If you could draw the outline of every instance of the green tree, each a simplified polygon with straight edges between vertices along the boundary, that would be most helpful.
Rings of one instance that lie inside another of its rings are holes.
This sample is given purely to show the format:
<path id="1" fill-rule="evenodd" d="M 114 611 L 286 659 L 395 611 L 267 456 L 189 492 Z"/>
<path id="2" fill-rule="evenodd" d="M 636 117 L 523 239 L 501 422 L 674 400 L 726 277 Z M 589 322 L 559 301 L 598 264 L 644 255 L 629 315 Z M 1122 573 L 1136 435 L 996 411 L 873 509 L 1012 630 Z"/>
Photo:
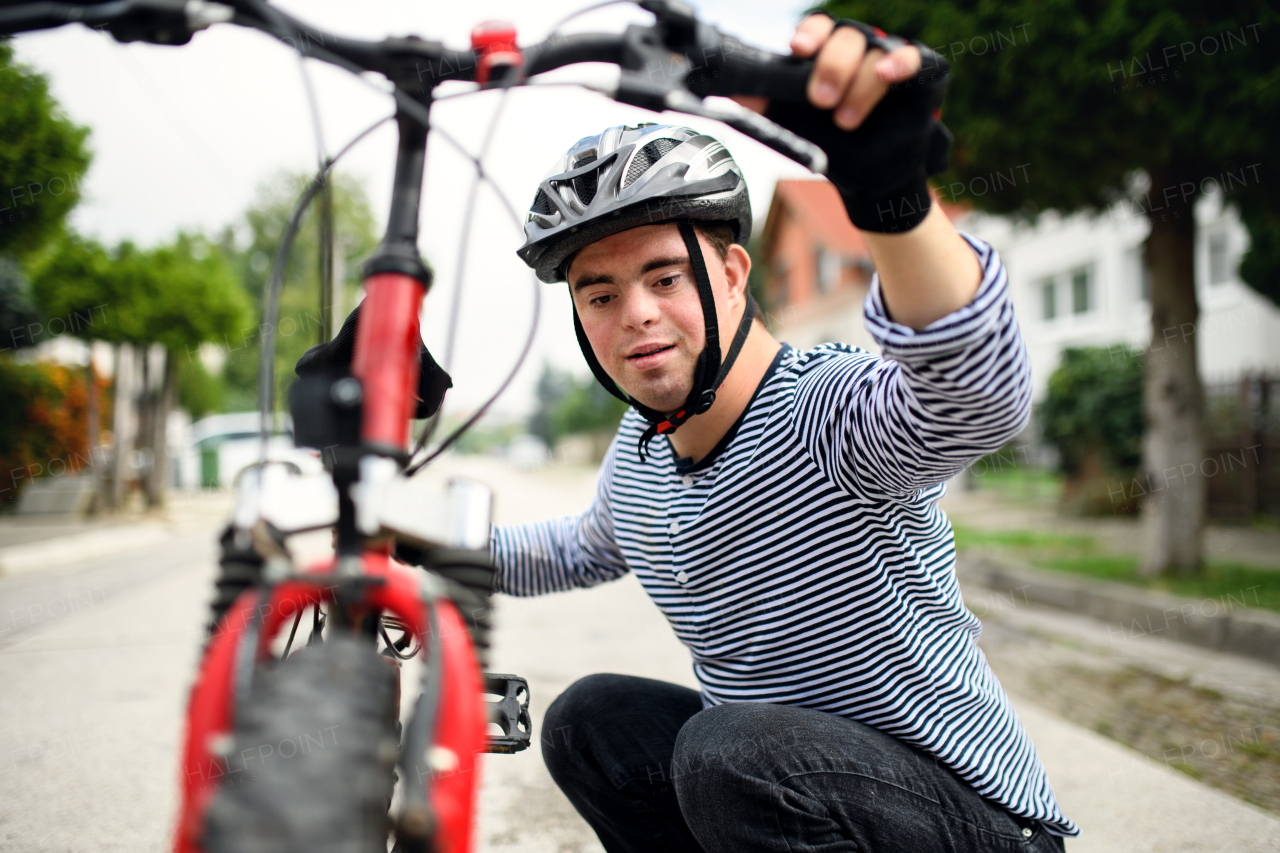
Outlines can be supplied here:
<path id="1" fill-rule="evenodd" d="M 19 264 L 11 258 L 0 256 L 0 352 L 31 346 L 40 327 L 40 318 L 30 292 L 30 286 L 27 277 Z"/>
<path id="2" fill-rule="evenodd" d="M 340 173 L 331 179 L 334 229 L 333 275 L 335 287 L 328 300 L 336 316 L 320 317 L 321 266 L 319 228 L 320 197 L 313 201 L 299 228 L 287 266 L 276 337 L 276 372 L 277 405 L 283 405 L 294 377 L 294 365 L 308 347 L 320 342 L 322 326 L 332 335 L 354 306 L 360 283 L 360 261 L 369 255 L 377 244 L 378 228 L 363 187 L 355 179 Z M 264 292 L 276 250 L 297 199 L 313 177 L 305 173 L 281 173 L 259 186 L 254 200 L 242 219 L 248 235 L 247 243 L 239 242 L 235 228 L 225 229 L 219 242 L 243 281 L 254 307 L 246 327 L 225 343 L 228 357 L 224 372 L 227 410 L 256 409 L 259 355 L 258 326 L 261 322 Z"/>
<path id="3" fill-rule="evenodd" d="M 562 437 L 573 434 L 616 428 L 628 407 L 625 403 L 614 397 L 592 378 L 578 379 L 571 374 L 545 364 L 535 389 L 536 406 L 527 423 L 528 431 L 544 440 L 552 448 Z"/>
<path id="4" fill-rule="evenodd" d="M 90 130 L 72 122 L 49 92 L 47 79 L 24 65 L 15 64 L 13 46 L 6 40 L 0 40 L 0 194 L 0 253 L 25 258 L 36 251 L 59 230 L 66 216 L 80 199 L 80 182 L 89 165 L 90 155 L 86 142 Z"/>
<path id="5" fill-rule="evenodd" d="M 71 319 L 72 332 L 84 340 L 100 340 L 115 344 L 143 342 L 143 313 L 137 309 L 137 299 L 133 282 L 121 273 L 118 258 L 133 254 L 136 250 L 130 243 L 121 244 L 114 256 L 99 243 L 72 233 L 65 233 L 43 250 L 41 259 L 33 264 L 32 293 L 46 315 Z"/>
<path id="6" fill-rule="evenodd" d="M 950 170 L 939 183 L 1014 175 L 999 190 L 965 196 L 981 209 L 1032 217 L 1044 210 L 1102 212 L 1118 201 L 1134 205 L 1151 223 L 1144 256 L 1152 282 L 1152 339 L 1163 352 L 1150 359 L 1146 369 L 1144 467 L 1150 473 L 1198 460 L 1202 454 L 1203 397 L 1196 356 L 1197 303 L 1194 286 L 1195 201 L 1216 186 L 1227 203 L 1239 206 L 1256 244 L 1245 266 L 1249 282 L 1275 293 L 1276 229 L 1275 158 L 1280 129 L 1280 69 L 1266 35 L 1274 36 L 1280 12 L 1273 4 L 1236 0 L 1208 4 L 1194 0 L 1017 0 L 1002 4 L 960 0 L 905 0 L 892 4 L 842 0 L 826 7 L 938 47 L 953 63 L 953 81 L 942 113 L 957 139 Z M 1193 477 L 1174 500 L 1149 502 L 1143 509 L 1145 538 L 1143 573 L 1193 572 L 1201 566 L 1205 483 Z"/>
<path id="7" fill-rule="evenodd" d="M 1241 193 L 1237 203 L 1250 236 L 1250 247 L 1242 259 L 1239 270 L 1241 278 L 1276 304 L 1280 306 L 1280 214 L 1273 197 L 1269 196 L 1259 188 L 1250 188 L 1249 192 Z"/>
<path id="8" fill-rule="evenodd" d="M 552 413 L 552 429 L 556 437 L 577 433 L 616 429 L 622 417 L 628 409 L 628 405 L 611 394 L 592 377 L 574 383 L 573 387 Z"/>
<path id="9" fill-rule="evenodd" d="M 51 248 L 34 275 L 34 293 L 49 316 L 89 319 L 69 325 L 78 337 L 107 341 L 117 345 L 115 458 L 109 504 L 118 506 L 123 496 L 123 467 L 119 464 L 132 444 L 124 434 L 125 410 L 139 397 L 138 446 L 150 452 L 151 463 L 143 482 L 148 502 L 155 506 L 163 501 L 167 479 L 167 443 L 165 427 L 177 393 L 178 361 L 198 359 L 199 344 L 223 339 L 242 328 L 250 308 L 238 277 L 218 245 L 199 235 L 180 233 L 173 242 L 146 251 L 126 241 L 110 252 L 97 243 L 69 234 Z M 158 344 L 164 356 L 154 377 L 149 352 Z"/>
<path id="10" fill-rule="evenodd" d="M 572 375 L 566 371 L 556 369 L 549 363 L 545 363 L 535 387 L 535 407 L 529 418 L 527 426 L 528 432 L 541 438 L 549 447 L 553 447 L 557 438 L 553 421 L 556 408 L 572 390 L 574 384 Z"/>
<path id="11" fill-rule="evenodd" d="M 176 361 L 178 405 L 189 413 L 193 420 L 198 420 L 209 414 L 222 410 L 226 395 L 225 387 L 219 376 L 210 373 L 199 358 L 180 358 Z"/>

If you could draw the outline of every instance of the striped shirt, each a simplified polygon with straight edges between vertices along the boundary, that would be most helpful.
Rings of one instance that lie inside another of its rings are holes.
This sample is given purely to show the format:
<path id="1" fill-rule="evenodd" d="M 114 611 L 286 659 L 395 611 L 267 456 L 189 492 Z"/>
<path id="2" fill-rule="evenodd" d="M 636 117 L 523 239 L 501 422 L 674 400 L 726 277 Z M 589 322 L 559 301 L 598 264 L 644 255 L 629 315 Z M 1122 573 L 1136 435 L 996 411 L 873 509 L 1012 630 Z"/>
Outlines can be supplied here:
<path id="1" fill-rule="evenodd" d="M 1061 813 L 1033 745 L 977 644 L 981 622 L 964 607 L 955 576 L 953 530 L 936 502 L 946 491 L 942 484 L 969 463 L 1007 443 L 1028 421 L 1031 393 L 1029 364 L 1011 304 L 1004 268 L 993 248 L 966 236 L 983 265 L 983 279 L 973 302 L 918 332 L 888 317 L 876 278 L 865 303 L 866 325 L 882 348 L 882 357 L 844 344 L 824 344 L 803 352 L 784 346 L 738 423 L 712 453 L 695 465 L 674 455 L 669 441 L 659 436 L 642 464 L 635 446 L 647 423 L 628 411 L 602 467 L 594 503 L 579 517 L 496 529 L 491 543 L 502 592 L 525 596 L 596 585 L 633 571 L 690 652 L 705 706 L 738 701 L 768 702 L 823 710 L 871 725 L 935 756 L 983 795 L 1020 816 L 1042 820 L 1053 834 L 1076 836 L 1080 830 Z"/>

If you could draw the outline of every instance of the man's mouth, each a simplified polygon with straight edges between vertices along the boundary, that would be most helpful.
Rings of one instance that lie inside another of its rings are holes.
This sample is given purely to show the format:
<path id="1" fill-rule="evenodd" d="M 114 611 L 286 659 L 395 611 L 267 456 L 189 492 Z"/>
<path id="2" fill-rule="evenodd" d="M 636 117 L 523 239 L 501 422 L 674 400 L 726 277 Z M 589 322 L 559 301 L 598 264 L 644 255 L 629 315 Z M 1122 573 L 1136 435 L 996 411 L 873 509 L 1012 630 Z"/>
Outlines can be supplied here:
<path id="1" fill-rule="evenodd" d="M 629 360 L 637 360 L 663 352 L 674 348 L 674 345 L 652 345 L 625 357 Z"/>

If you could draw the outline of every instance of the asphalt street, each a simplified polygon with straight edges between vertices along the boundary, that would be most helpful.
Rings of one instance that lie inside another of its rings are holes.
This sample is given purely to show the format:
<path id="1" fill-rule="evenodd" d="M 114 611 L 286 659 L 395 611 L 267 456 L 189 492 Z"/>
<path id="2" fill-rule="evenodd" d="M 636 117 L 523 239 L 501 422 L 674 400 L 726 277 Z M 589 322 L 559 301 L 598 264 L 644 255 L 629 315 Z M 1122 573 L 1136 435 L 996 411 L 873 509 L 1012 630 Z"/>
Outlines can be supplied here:
<path id="1" fill-rule="evenodd" d="M 214 537 L 207 531 L 113 557 L 0 579 L 0 726 L 0 848 L 9 851 L 160 851 L 168 847 L 178 777 L 176 755 L 186 691 L 194 670 L 213 572 Z"/>
<path id="2" fill-rule="evenodd" d="M 214 522 L 205 528 L 117 555 L 105 555 L 0 578 L 0 851 L 70 853 L 163 851 L 169 847 L 178 780 L 176 752 L 185 704 L 200 647 L 214 567 Z M 603 849 L 550 780 L 536 745 L 540 715 L 557 694 L 580 676 L 603 671 L 630 673 L 693 685 L 688 656 L 632 577 L 596 589 L 529 599 L 499 598 L 492 669 L 526 676 L 531 684 L 536 746 L 519 755 L 484 758 L 478 849 L 484 853 L 598 853 Z M 1280 849 L 1280 819 L 1160 765 L 1014 695 L 1014 703 L 1035 742 L 1066 812 L 1086 830 L 1083 838 L 1066 846 L 1073 853 L 1260 851 Z M 497 487 L 497 521 L 509 523 L 570 513 L 585 507 L 595 487 L 591 471 L 568 469 L 521 473 L 489 461 L 452 461 L 437 476 L 467 471 Z M 1037 618 L 1029 608 L 1019 618 Z"/>

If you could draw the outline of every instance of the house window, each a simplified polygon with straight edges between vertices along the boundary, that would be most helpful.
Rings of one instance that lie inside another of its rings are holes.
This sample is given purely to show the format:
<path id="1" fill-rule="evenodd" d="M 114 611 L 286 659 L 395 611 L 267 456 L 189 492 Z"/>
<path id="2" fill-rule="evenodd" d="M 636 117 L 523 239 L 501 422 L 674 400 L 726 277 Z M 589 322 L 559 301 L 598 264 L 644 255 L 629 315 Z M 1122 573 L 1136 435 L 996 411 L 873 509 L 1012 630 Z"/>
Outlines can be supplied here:
<path id="1" fill-rule="evenodd" d="M 1208 247 L 1209 285 L 1219 285 L 1229 282 L 1232 277 L 1232 273 L 1230 261 L 1228 235 L 1225 230 L 1220 229 L 1209 232 L 1208 241 Z"/>
<path id="2" fill-rule="evenodd" d="M 1051 321 L 1055 319 L 1057 315 L 1056 296 L 1056 282 L 1051 278 L 1047 278 L 1042 281 L 1040 286 L 1042 306 L 1042 318 L 1046 321 Z"/>
<path id="3" fill-rule="evenodd" d="M 1093 307 L 1092 284 L 1090 270 L 1087 266 L 1073 271 L 1070 273 L 1072 313 L 1076 315 L 1087 314 Z"/>
<path id="4" fill-rule="evenodd" d="M 840 255 L 820 249 L 818 253 L 818 268 L 819 290 L 823 292 L 830 292 L 838 289 L 841 281 L 842 259 Z"/>

